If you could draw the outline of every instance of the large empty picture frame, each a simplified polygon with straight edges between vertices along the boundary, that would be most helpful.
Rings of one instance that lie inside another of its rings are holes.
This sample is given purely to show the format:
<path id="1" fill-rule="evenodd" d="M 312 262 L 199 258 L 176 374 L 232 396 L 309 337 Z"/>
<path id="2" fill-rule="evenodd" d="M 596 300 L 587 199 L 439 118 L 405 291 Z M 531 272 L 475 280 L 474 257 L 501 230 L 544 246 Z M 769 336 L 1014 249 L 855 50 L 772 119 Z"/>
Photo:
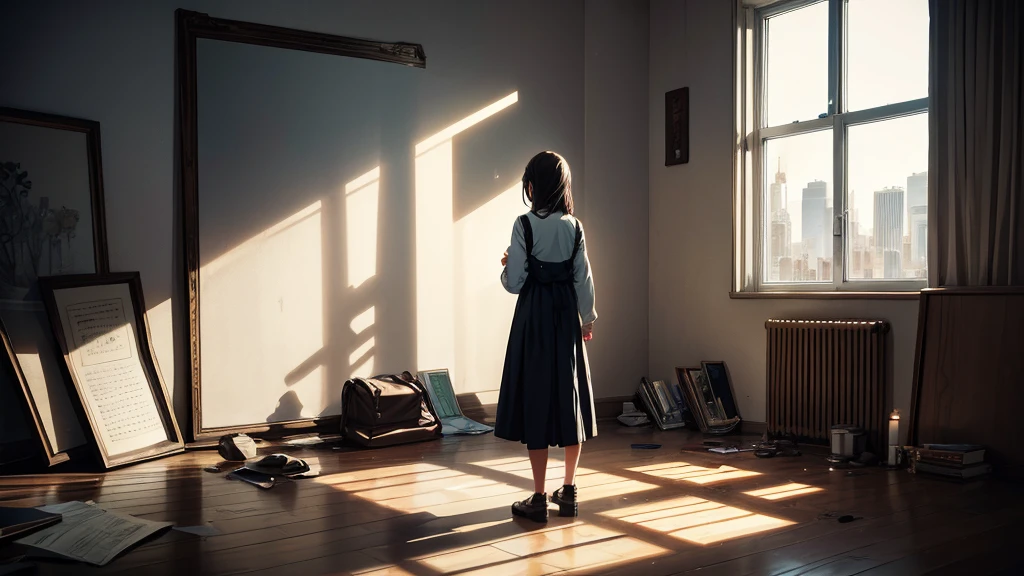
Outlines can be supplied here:
<path id="1" fill-rule="evenodd" d="M 309 206 L 281 206 L 303 197 L 300 183 L 283 183 L 275 196 L 263 202 L 269 179 L 249 187 L 250 197 L 236 198 L 240 182 L 253 174 L 252 165 L 281 165 L 276 174 L 297 173 L 295 163 L 271 147 L 286 141 L 264 132 L 297 131 L 281 102 L 261 100 L 277 84 L 288 94 L 320 95 L 354 66 L 377 66 L 349 82 L 350 91 L 368 91 L 375 74 L 389 74 L 373 61 L 423 68 L 427 62 L 419 44 L 379 42 L 216 18 L 180 9 L 177 13 L 177 35 L 185 273 L 188 313 L 184 346 L 190 352 L 191 418 L 191 441 L 209 440 L 234 431 L 273 436 L 320 426 L 336 426 L 341 403 L 319 379 L 326 342 L 320 333 L 325 319 L 323 299 L 297 293 L 297 287 L 323 286 L 325 273 L 311 262 L 318 257 L 296 246 L 314 245 L 320 251 L 321 221 L 328 212 L 319 199 Z M 303 119 L 314 122 L 300 135 L 306 143 L 326 120 L 313 109 L 301 109 Z M 258 220 L 275 210 L 288 218 L 271 223 Z M 267 144 L 256 151 L 246 147 L 252 140 Z M 261 210 L 237 209 L 236 203 L 260 206 Z M 259 90 L 245 87 L 259 74 Z M 274 110 L 252 112 L 254 102 Z M 346 113 L 343 104 L 335 104 L 336 117 Z M 350 57 L 338 63 L 321 55 Z M 336 168 L 340 160 L 335 156 L 325 162 Z M 327 154 L 327 147 L 320 145 L 317 154 Z M 293 75 L 308 72 L 308 81 Z M 274 121 L 276 128 L 263 128 Z M 344 130 L 331 130 L 334 137 Z"/>
<path id="2" fill-rule="evenodd" d="M 60 367 L 61 362 L 40 295 L 38 280 L 40 276 L 105 273 L 108 267 L 106 240 L 99 122 L 8 108 L 0 108 L 0 317 L 3 343 L 10 363 L 0 381 L 0 394 L 6 405 L 0 412 L 5 421 L 0 427 L 0 447 L 4 453 L 0 465 L 9 461 L 6 455 L 29 450 L 32 460 L 52 466 L 88 453 L 86 434 L 74 411 Z M 13 411 L 21 412 L 24 421 L 13 431 Z M 14 446 L 9 440 L 18 437 L 21 446 Z"/>
<path id="3" fill-rule="evenodd" d="M 104 467 L 110 468 L 184 451 L 184 443 L 170 406 L 170 399 L 153 351 L 140 278 L 137 272 L 105 275 L 83 275 L 43 278 L 40 282 L 44 301 L 63 356 L 66 380 L 71 384 L 81 421 L 87 422 Z"/>
<path id="4" fill-rule="evenodd" d="M 1024 286 L 1002 287 L 957 287 L 924 289 L 920 293 L 917 340 L 908 435 L 909 445 L 917 446 L 927 443 L 960 443 L 979 444 L 986 448 L 985 460 L 992 464 L 996 475 L 1013 480 L 1024 480 L 1024 447 L 1010 429 L 1024 400 L 1024 388 L 1020 384 L 1024 361 Z"/>

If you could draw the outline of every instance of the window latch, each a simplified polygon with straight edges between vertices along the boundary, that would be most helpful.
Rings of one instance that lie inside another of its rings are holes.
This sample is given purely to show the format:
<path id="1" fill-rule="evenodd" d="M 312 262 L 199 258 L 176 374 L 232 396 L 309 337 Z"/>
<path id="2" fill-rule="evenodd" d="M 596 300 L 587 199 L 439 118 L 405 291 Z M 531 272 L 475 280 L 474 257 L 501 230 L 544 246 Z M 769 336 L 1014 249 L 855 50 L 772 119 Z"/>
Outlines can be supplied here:
<path id="1" fill-rule="evenodd" d="M 842 237 L 844 234 L 845 225 L 848 213 L 848 211 L 843 211 L 842 213 L 835 215 L 834 219 L 833 228 L 833 237 Z"/>

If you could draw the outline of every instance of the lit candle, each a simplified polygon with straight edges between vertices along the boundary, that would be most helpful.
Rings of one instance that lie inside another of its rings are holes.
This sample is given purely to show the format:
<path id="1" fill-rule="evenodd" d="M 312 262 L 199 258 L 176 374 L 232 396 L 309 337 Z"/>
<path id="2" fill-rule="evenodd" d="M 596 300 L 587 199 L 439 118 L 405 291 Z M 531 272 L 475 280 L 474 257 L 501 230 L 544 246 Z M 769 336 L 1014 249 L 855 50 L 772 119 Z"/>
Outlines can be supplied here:
<path id="1" fill-rule="evenodd" d="M 899 422 L 900 418 L 899 411 L 894 409 L 889 418 L 889 435 L 888 462 L 891 467 L 897 464 L 897 453 L 899 442 Z"/>

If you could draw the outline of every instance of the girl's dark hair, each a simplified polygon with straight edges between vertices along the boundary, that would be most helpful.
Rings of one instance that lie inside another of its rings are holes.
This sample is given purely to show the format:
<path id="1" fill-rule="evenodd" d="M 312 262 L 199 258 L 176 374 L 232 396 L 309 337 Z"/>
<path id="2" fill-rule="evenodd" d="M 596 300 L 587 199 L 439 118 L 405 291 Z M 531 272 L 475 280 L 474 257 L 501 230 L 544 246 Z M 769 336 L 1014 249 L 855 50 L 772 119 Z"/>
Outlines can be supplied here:
<path id="1" fill-rule="evenodd" d="M 545 151 L 534 156 L 527 165 L 523 177 L 523 189 L 524 201 L 534 213 L 542 211 L 548 213 L 559 211 L 569 214 L 573 214 L 573 199 L 571 189 L 571 173 L 569 165 L 563 157 L 555 152 Z M 532 198 L 532 205 L 528 200 L 528 187 L 530 183 L 533 187 Z"/>

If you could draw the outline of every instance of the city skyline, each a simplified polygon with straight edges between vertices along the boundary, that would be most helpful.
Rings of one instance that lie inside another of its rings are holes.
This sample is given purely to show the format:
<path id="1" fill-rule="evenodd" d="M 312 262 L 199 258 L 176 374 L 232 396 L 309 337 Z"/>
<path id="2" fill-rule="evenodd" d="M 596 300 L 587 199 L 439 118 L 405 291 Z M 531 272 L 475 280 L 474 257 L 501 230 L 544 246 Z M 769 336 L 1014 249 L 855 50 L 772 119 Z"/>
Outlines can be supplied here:
<path id="1" fill-rule="evenodd" d="M 847 251 L 849 279 L 922 278 L 926 272 L 927 218 L 927 171 L 908 174 L 903 183 L 884 186 L 870 194 L 871 210 L 866 212 L 853 207 L 849 214 Z M 832 197 L 827 182 L 815 179 L 797 187 L 801 190 L 798 199 L 788 199 L 789 180 L 782 168 L 781 158 L 777 158 L 774 177 L 768 188 L 768 209 L 767 281 L 830 281 L 832 272 Z M 803 229 L 795 233 L 791 207 L 797 208 Z M 848 202 L 852 206 L 858 204 L 857 196 L 852 191 Z"/>

